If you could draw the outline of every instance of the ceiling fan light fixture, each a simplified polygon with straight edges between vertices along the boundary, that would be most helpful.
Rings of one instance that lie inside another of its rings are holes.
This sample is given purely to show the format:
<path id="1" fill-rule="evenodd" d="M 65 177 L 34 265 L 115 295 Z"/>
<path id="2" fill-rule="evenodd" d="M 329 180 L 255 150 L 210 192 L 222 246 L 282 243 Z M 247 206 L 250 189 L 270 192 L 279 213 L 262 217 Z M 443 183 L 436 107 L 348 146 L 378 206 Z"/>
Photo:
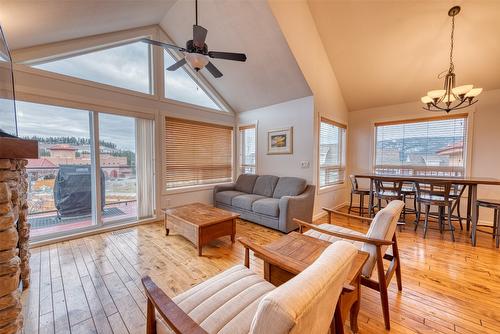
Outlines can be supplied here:
<path id="1" fill-rule="evenodd" d="M 193 68 L 197 71 L 198 71 L 205 67 L 209 62 L 209 60 L 207 56 L 197 53 L 187 53 L 185 56 L 187 63 Z"/>
<path id="2" fill-rule="evenodd" d="M 460 12 L 461 8 L 458 6 L 453 6 L 448 12 L 448 14 L 451 18 L 451 26 L 449 68 L 444 78 L 444 89 L 440 90 L 435 90 L 429 91 L 425 97 L 421 98 L 422 103 L 426 105 L 422 108 L 431 111 L 443 111 L 447 112 L 460 109 L 465 108 L 477 102 L 476 96 L 482 92 L 482 88 L 473 88 L 473 85 L 469 85 L 455 86 L 456 76 L 454 70 L 453 56 L 454 44 L 455 17 Z M 440 74 L 437 78 L 443 78 Z"/>

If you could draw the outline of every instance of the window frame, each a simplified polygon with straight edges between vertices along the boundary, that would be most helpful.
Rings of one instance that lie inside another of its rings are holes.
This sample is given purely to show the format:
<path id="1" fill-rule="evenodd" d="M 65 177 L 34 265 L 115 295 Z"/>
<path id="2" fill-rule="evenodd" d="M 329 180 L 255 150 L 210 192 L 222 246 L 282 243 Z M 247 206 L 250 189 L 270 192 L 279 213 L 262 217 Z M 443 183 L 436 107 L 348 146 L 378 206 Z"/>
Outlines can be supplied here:
<path id="1" fill-rule="evenodd" d="M 346 177 L 345 173 L 347 170 L 347 135 L 348 127 L 344 124 L 333 120 L 327 117 L 320 116 L 318 120 L 318 129 L 317 142 L 318 148 L 317 159 L 317 177 L 318 193 L 328 190 L 337 188 L 345 185 Z M 320 163 L 321 156 L 320 152 L 321 146 L 321 123 L 326 123 L 344 130 L 345 134 L 342 136 L 342 131 L 339 131 L 339 143 L 341 148 L 340 152 L 340 163 L 337 169 L 344 172 L 343 178 L 340 180 L 331 184 L 321 185 L 321 161 Z M 342 137 L 344 137 L 344 141 Z"/>
<path id="2" fill-rule="evenodd" d="M 473 127 L 474 111 L 438 116 L 414 117 L 410 116 L 407 118 L 402 118 L 379 120 L 371 122 L 372 136 L 373 140 L 370 152 L 371 156 L 370 160 L 371 164 L 370 169 L 374 174 L 376 172 L 377 162 L 377 126 L 404 124 L 418 123 L 451 119 L 465 119 L 466 123 L 464 127 L 465 131 L 464 150 L 464 159 L 463 176 L 456 176 L 457 178 L 470 176 L 471 172 L 472 150 Z"/>
<path id="3" fill-rule="evenodd" d="M 242 167 L 253 167 L 255 170 L 255 174 L 258 174 L 258 122 L 253 122 L 255 123 L 241 124 L 237 126 L 237 135 L 237 144 L 238 149 L 237 153 L 238 165 L 237 175 L 242 175 Z M 250 128 L 255 128 L 255 165 L 243 165 L 241 160 L 242 154 L 241 150 L 242 146 L 242 142 L 241 131 Z"/>

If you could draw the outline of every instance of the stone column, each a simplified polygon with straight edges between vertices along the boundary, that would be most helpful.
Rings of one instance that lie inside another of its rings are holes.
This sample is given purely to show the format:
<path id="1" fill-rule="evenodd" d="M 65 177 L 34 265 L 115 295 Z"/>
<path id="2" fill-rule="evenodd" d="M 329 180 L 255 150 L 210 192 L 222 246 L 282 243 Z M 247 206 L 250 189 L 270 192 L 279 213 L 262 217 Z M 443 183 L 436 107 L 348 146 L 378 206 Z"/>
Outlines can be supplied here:
<path id="1" fill-rule="evenodd" d="M 29 263 L 29 242 L 30 226 L 28 222 L 28 205 L 27 201 L 28 181 L 26 171 L 27 160 L 20 157 L 37 158 L 37 142 L 27 141 L 16 138 L 0 138 L 0 334 L 14 334 L 19 332 L 23 325 L 21 297 L 22 290 L 28 288 L 30 272 Z"/>

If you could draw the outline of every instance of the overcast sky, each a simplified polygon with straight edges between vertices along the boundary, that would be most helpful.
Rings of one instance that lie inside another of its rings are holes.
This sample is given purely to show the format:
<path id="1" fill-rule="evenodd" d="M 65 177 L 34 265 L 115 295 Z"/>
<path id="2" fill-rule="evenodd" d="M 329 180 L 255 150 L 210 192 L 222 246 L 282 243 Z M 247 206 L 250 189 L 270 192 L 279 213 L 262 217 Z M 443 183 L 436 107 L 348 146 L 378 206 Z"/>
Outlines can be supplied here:
<path id="1" fill-rule="evenodd" d="M 149 58 L 148 45 L 142 42 L 138 42 L 126 45 L 38 65 L 34 67 L 46 70 L 146 93 L 150 92 L 149 81 Z M 18 102 L 17 107 L 19 136 L 72 136 L 89 138 L 89 112 L 80 110 L 22 102 Z M 166 71 L 166 87 L 167 97 L 178 100 L 209 107 L 217 108 L 213 102 L 182 69 L 172 72 Z M 113 142 L 120 148 L 134 150 L 134 145 L 135 124 L 132 118 L 100 114 L 100 139 Z M 175 61 L 170 55 L 166 55 L 164 59 L 166 68 Z"/>

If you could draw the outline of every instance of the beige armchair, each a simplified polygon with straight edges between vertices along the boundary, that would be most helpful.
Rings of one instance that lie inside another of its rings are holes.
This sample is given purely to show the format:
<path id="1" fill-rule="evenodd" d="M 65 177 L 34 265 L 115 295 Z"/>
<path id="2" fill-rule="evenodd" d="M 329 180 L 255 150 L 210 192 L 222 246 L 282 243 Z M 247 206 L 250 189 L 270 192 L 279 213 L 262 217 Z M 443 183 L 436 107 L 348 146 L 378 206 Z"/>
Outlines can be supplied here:
<path id="1" fill-rule="evenodd" d="M 147 276 L 142 279 L 148 299 L 147 310 L 147 334 L 160 333 L 229 333 L 233 334 L 244 333 L 265 334 L 300 333 L 319 334 L 327 333 L 332 324 L 336 305 L 348 273 L 358 251 L 351 243 L 340 241 L 328 247 L 316 261 L 305 270 L 277 288 L 243 265 L 238 265 L 225 271 L 171 299 Z"/>
<path id="2" fill-rule="evenodd" d="M 370 254 L 370 255 L 362 270 L 361 284 L 380 292 L 384 321 L 386 329 L 390 330 L 390 320 L 387 288 L 395 272 L 396 275 L 398 290 L 402 291 L 401 269 L 398 246 L 397 247 L 396 230 L 400 215 L 404 207 L 404 203 L 399 200 L 393 200 L 385 208 L 379 211 L 373 219 L 356 216 L 328 209 L 324 209 L 328 214 L 328 224 L 315 225 L 297 220 L 296 221 L 300 226 L 300 232 L 313 237 L 329 241 L 334 244 L 343 240 L 350 240 L 357 248 Z M 331 224 L 332 214 L 335 214 L 370 222 L 369 231 L 365 234 L 343 227 Z M 383 260 L 389 260 L 390 264 L 386 272 L 384 269 Z M 371 279 L 375 266 L 377 269 L 377 274 L 378 280 Z M 310 228 L 304 233 L 304 227 Z"/>

